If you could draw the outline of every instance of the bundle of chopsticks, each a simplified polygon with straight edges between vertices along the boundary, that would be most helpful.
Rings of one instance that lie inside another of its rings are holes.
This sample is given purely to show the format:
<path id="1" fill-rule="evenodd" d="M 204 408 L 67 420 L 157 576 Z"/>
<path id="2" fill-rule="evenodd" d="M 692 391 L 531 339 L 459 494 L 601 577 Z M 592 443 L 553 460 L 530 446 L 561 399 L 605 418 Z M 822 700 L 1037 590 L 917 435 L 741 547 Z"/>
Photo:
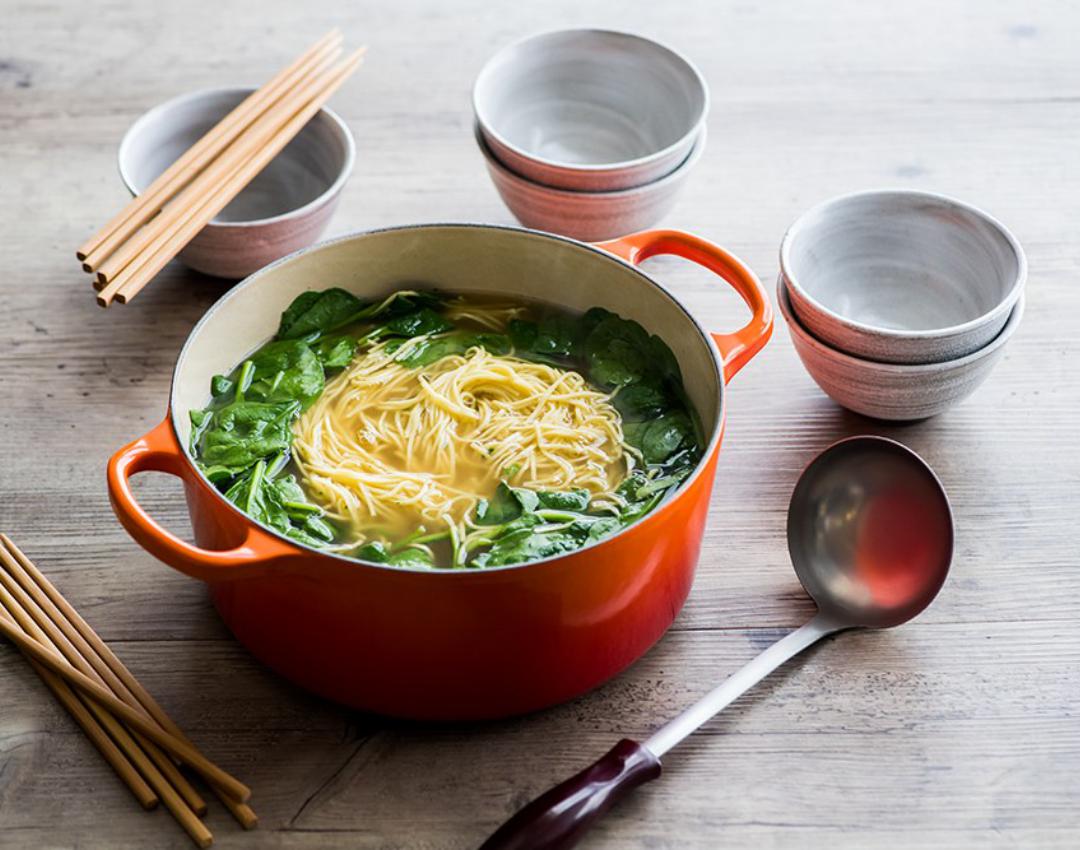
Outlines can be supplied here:
<path id="1" fill-rule="evenodd" d="M 92 274 L 98 304 L 107 308 L 112 302 L 127 303 L 288 144 L 359 65 L 365 49 L 361 48 L 340 62 L 342 34 L 334 29 L 236 107 L 75 253 L 85 271 Z"/>
<path id="2" fill-rule="evenodd" d="M 0 534 L 0 633 L 15 644 L 144 808 L 152 809 L 162 802 L 199 847 L 209 847 L 214 837 L 200 818 L 207 810 L 206 803 L 177 765 L 184 765 L 204 780 L 246 830 L 255 827 L 258 818 L 245 801 L 250 797 L 250 789 L 202 755 L 81 616 L 5 534 Z"/>

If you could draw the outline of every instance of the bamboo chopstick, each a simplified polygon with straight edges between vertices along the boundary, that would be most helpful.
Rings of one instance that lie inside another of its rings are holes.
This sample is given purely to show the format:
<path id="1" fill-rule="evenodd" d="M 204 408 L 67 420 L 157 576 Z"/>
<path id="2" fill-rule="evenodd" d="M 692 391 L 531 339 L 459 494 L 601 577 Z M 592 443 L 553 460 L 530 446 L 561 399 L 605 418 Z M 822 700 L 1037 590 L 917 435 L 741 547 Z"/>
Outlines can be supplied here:
<path id="1" fill-rule="evenodd" d="M 138 745 L 113 716 L 96 703 L 91 703 L 90 708 L 139 770 L 171 813 L 199 846 L 207 847 L 213 836 L 197 817 L 206 811 L 205 803 L 164 753 L 142 736 L 135 735 Z M 75 668 L 101 684 L 106 684 L 88 662 L 8 571 L 0 570 L 0 583 L 14 598 L 18 606 L 17 610 L 8 609 L 25 632 L 48 648 L 60 651 Z M 0 558 L 10 570 L 13 562 L 8 552 L 0 547 Z M 195 801 L 189 802 L 189 794 Z M 139 743 L 146 752 L 139 749 Z"/>
<path id="2" fill-rule="evenodd" d="M 52 648 L 57 649 L 79 670 L 113 692 L 134 708 L 143 710 L 135 697 L 74 628 L 39 590 L 10 551 L 10 546 L 5 538 L 0 546 L 0 560 L 7 568 L 7 572 L 0 568 L 0 580 L 21 606 L 47 635 Z M 156 746 L 141 736 L 135 737 L 171 785 L 178 791 L 186 805 L 198 815 L 206 813 L 206 803 L 176 767 L 172 760 Z"/>
<path id="3" fill-rule="evenodd" d="M 116 719 L 100 706 L 92 702 L 87 706 L 96 719 L 112 738 L 123 753 L 145 779 L 158 797 L 163 797 L 167 784 L 161 775 L 131 736 Z M 4 596 L 2 603 L 9 617 L 23 633 L 47 648 L 55 652 L 57 648 L 50 638 L 38 627 L 26 611 L 8 596 Z M 3 574 L 0 578 L 7 578 Z"/>
<path id="4" fill-rule="evenodd" d="M 0 553 L 5 548 L 15 561 L 17 569 L 11 570 L 18 582 L 65 633 L 70 639 L 72 630 L 91 651 L 82 648 L 80 641 L 73 641 L 87 657 L 96 655 L 130 696 L 156 721 L 161 728 L 187 743 L 192 743 L 85 620 L 6 534 L 0 533 Z M 257 814 L 246 804 L 236 801 L 215 787 L 210 786 L 244 829 L 252 829 L 258 824 Z M 113 689 L 119 696 L 122 692 L 114 685 Z M 125 698 L 128 703 L 136 707 L 131 701 Z"/>
<path id="5" fill-rule="evenodd" d="M 118 301 L 126 303 L 260 172 L 307 123 L 359 65 L 364 51 L 362 47 L 341 63 L 294 91 L 271 110 L 168 205 L 157 218 L 148 224 L 136 237 L 141 252 L 116 273 L 98 295 L 98 303 L 106 307 L 119 292 Z M 99 271 L 99 280 L 116 267 L 103 267 Z"/>
<path id="6" fill-rule="evenodd" d="M 296 79 L 324 54 L 338 46 L 342 37 L 340 31 L 335 28 L 321 38 L 291 64 L 254 92 L 217 124 L 90 239 L 77 250 L 76 257 L 84 262 L 85 271 L 93 271 L 99 261 L 160 209 L 165 200 L 196 175 L 201 168 L 223 150 L 269 105 L 292 86 Z"/>
<path id="7" fill-rule="evenodd" d="M 151 810 L 158 805 L 159 799 L 153 791 L 115 743 L 109 736 L 72 689 L 64 680 L 33 659 L 28 659 L 29 663 L 72 716 L 119 777 L 130 790 L 144 809 Z"/>
<path id="8" fill-rule="evenodd" d="M 234 777 L 212 763 L 190 745 L 165 732 L 143 714 L 133 709 L 110 692 L 77 670 L 61 656 L 28 636 L 8 616 L 0 616 L 0 632 L 26 653 L 74 686 L 83 694 L 106 708 L 127 725 L 142 733 L 222 790 L 239 801 L 246 802 L 250 795 L 250 789 Z M 0 605 L 10 610 L 17 604 L 6 588 L 0 586 Z"/>
<path id="9" fill-rule="evenodd" d="M 286 90 L 244 129 L 244 133 L 230 144 L 167 203 L 160 211 L 155 219 L 137 231 L 129 234 L 127 240 L 97 264 L 94 279 L 95 289 L 106 284 L 141 252 L 153 237 L 175 221 L 177 206 L 186 197 L 193 197 L 206 192 L 205 187 L 214 185 L 231 169 L 230 160 L 241 146 L 257 143 L 270 135 L 269 131 L 280 122 L 279 114 L 289 109 L 298 92 L 309 91 L 313 83 L 323 77 L 327 68 L 340 54 L 340 47 L 336 47 L 323 54 L 296 79 L 293 86 Z M 86 262 L 87 270 L 92 271 L 94 267 Z"/>
<path id="10" fill-rule="evenodd" d="M 272 159 L 319 110 L 322 105 L 359 65 L 361 55 L 359 51 L 335 70 L 315 97 L 279 129 L 266 146 L 260 148 L 208 197 L 197 202 L 185 217 L 184 222 L 172 232 L 163 230 L 147 250 L 144 260 L 124 271 L 98 294 L 98 304 L 107 307 L 113 297 L 125 304 L 138 293 L 169 260 L 173 257 Z"/>

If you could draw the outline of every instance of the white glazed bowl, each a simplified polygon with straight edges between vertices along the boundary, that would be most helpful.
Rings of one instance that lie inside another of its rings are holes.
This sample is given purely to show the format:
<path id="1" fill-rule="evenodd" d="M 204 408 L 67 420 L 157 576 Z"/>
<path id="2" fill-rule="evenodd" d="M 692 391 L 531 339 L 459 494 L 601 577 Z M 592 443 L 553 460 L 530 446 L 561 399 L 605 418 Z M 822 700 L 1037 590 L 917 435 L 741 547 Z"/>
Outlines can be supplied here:
<path id="1" fill-rule="evenodd" d="M 703 131 L 687 158 L 668 175 L 652 183 L 629 189 L 606 192 L 573 191 L 554 188 L 531 181 L 513 172 L 500 162 L 485 145 L 478 128 L 477 141 L 485 157 L 490 175 L 503 201 L 520 223 L 528 227 L 591 242 L 607 240 L 652 227 L 670 211 L 690 172 L 703 153 L 707 135 Z"/>
<path id="2" fill-rule="evenodd" d="M 504 47 L 483 67 L 473 89 L 473 109 L 483 138 L 491 152 L 508 168 L 534 182 L 558 188 L 588 191 L 614 191 L 649 184 L 674 171 L 689 155 L 703 129 L 708 109 L 708 92 L 703 76 L 686 58 L 669 48 L 631 33 L 586 29 L 549 32 Z"/>
<path id="3" fill-rule="evenodd" d="M 284 256 L 317 241 L 335 210 L 339 195 L 353 167 L 355 152 L 353 137 L 341 118 L 324 107 L 240 194 L 182 250 L 178 258 L 192 269 L 220 278 L 241 278 Z M 137 195 L 186 150 L 253 91 L 237 88 L 194 92 L 166 102 L 143 114 L 126 133 L 119 148 L 118 163 L 122 180 L 133 195 Z"/>
<path id="4" fill-rule="evenodd" d="M 788 293 L 781 279 L 777 288 L 777 299 L 796 351 L 808 373 L 824 392 L 840 405 L 853 411 L 873 418 L 902 421 L 923 419 L 940 413 L 967 397 L 985 380 L 1003 354 L 1006 344 L 1020 323 L 1024 304 L 1022 296 L 1016 303 L 999 333 L 982 349 L 950 361 L 924 364 L 895 364 L 857 358 L 831 347 L 813 336 L 794 315 Z"/>
<path id="5" fill-rule="evenodd" d="M 781 274 L 797 318 L 818 339 L 855 356 L 891 363 L 926 363 L 950 361 L 983 348 L 1000 333 L 1022 293 L 1026 277 L 1026 260 L 1021 246 L 1003 225 L 982 211 L 945 196 L 913 191 L 891 190 L 852 194 L 827 201 L 802 215 L 784 236 L 780 251 Z"/>

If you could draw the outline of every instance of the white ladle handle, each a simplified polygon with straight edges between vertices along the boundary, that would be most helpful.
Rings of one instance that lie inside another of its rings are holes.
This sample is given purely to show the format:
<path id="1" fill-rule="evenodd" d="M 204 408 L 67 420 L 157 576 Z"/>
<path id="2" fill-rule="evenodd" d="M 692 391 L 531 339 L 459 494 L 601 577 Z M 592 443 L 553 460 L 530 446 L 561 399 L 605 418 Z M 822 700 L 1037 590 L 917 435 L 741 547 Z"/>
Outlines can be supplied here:
<path id="1" fill-rule="evenodd" d="M 819 613 L 811 620 L 769 647 L 689 708 L 662 727 L 644 742 L 644 746 L 657 757 L 661 756 L 788 660 L 822 638 L 842 628 Z"/>

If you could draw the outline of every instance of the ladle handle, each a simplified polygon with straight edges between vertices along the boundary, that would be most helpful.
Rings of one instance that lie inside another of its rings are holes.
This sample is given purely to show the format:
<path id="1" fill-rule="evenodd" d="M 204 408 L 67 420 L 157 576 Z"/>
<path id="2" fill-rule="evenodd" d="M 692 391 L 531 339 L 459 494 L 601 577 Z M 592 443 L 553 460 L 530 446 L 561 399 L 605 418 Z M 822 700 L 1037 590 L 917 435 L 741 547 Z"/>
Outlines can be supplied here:
<path id="1" fill-rule="evenodd" d="M 574 776 L 547 791 L 521 809 L 506 822 L 481 846 L 480 850 L 563 850 L 574 846 L 594 822 L 634 788 L 660 776 L 661 764 L 658 758 L 643 745 L 633 740 L 623 739 L 597 761 Z"/>

